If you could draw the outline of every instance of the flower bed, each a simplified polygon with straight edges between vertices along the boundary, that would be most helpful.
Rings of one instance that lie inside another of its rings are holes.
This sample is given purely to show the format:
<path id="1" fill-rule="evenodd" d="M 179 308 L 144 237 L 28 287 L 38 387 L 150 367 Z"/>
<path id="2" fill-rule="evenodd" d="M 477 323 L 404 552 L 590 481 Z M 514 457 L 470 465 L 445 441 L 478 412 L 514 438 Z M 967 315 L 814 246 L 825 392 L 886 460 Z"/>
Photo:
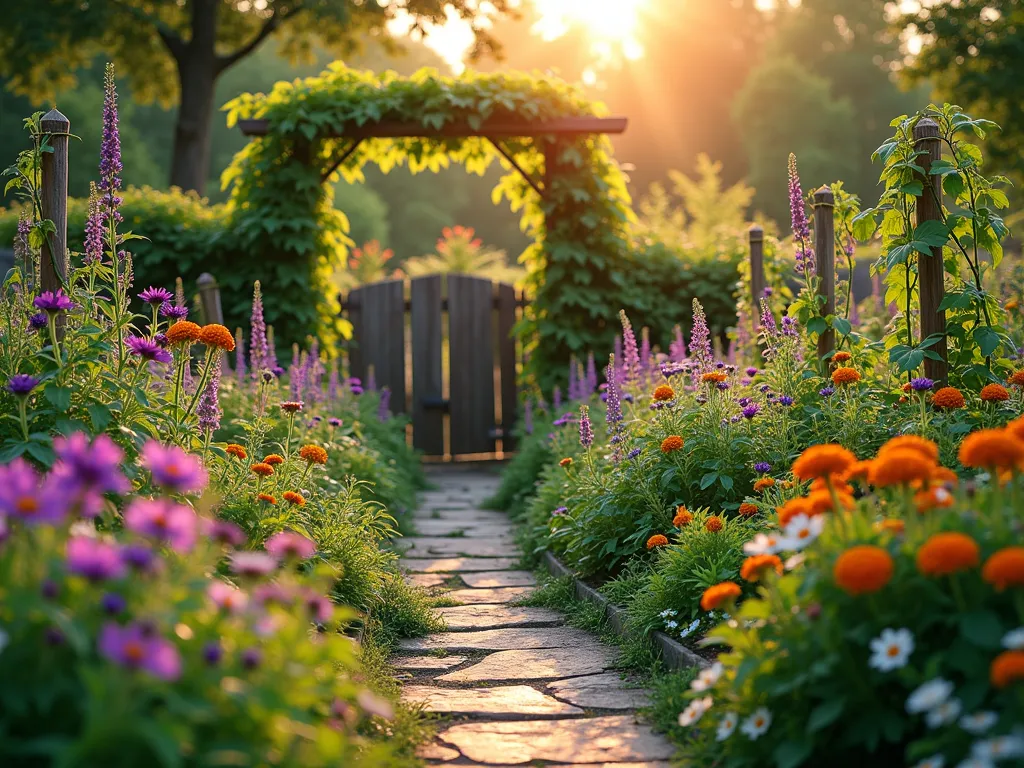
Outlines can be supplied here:
<path id="1" fill-rule="evenodd" d="M 24 221 L 18 245 L 20 262 L 5 281 L 0 306 L 0 374 L 5 384 L 0 399 L 0 649 L 0 763 L 7 765 L 371 765 L 411 763 L 417 716 L 393 703 L 381 666 L 382 647 L 395 637 L 438 628 L 423 595 L 404 586 L 392 554 L 381 549 L 422 478 L 416 457 L 405 445 L 405 424 L 388 413 L 387 394 L 340 377 L 315 348 L 297 351 L 287 379 L 268 334 L 257 285 L 249 338 L 216 324 L 193 324 L 182 294 L 154 286 L 133 294 L 129 235 L 118 231 L 119 155 L 113 82 L 108 78 L 100 184 L 93 198 L 85 255 L 73 254 L 65 287 L 48 293 L 39 291 L 39 249 L 47 223 Z M 29 201 L 37 201 L 38 148 L 19 157 L 14 185 Z M 373 616 L 362 649 L 349 637 L 368 612 Z M 222 367 L 234 353 L 234 372 Z M 146 309 L 133 313 L 133 297 Z"/>

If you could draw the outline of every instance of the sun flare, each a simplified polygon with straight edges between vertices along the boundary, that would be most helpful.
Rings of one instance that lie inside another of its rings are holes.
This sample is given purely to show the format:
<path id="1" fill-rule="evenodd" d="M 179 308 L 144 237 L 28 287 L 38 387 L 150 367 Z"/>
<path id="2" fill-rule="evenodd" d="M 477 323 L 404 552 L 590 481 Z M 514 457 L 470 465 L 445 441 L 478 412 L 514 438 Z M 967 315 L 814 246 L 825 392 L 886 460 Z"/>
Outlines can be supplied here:
<path id="1" fill-rule="evenodd" d="M 536 0 L 536 7 L 541 16 L 533 30 L 544 39 L 551 40 L 562 36 L 573 26 L 583 27 L 596 43 L 625 45 L 630 42 L 634 43 L 641 13 L 649 0 Z"/>

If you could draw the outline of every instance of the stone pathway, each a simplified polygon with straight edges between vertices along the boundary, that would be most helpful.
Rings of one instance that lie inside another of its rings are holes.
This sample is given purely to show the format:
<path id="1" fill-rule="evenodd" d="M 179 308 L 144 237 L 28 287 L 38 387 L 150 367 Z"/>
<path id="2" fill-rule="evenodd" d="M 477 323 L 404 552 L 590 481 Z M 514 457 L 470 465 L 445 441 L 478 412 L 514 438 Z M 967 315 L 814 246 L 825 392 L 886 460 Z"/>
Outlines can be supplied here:
<path id="1" fill-rule="evenodd" d="M 431 476 L 438 489 L 424 494 L 414 518 L 417 535 L 397 541 L 408 580 L 460 604 L 440 609 L 449 629 L 444 633 L 402 641 L 392 664 L 404 684 L 403 697 L 442 717 L 435 742 L 421 749 L 420 756 L 431 766 L 496 766 L 566 764 L 581 768 L 667 768 L 673 750 L 669 743 L 636 718 L 633 711 L 646 703 L 646 695 L 612 669 L 616 653 L 588 632 L 565 626 L 562 615 L 552 609 L 510 606 L 537 588 L 533 575 L 521 569 L 512 525 L 504 514 L 481 509 L 482 502 L 498 487 L 496 476 L 465 469 L 437 468 Z"/>

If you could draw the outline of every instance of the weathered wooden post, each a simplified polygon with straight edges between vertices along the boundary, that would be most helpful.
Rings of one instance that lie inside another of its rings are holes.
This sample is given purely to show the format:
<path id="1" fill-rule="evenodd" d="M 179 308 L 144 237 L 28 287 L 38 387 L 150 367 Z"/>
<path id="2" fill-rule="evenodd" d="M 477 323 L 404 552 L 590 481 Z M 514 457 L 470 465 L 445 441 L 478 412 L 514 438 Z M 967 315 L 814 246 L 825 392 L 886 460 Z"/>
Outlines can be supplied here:
<path id="1" fill-rule="evenodd" d="M 760 302 L 763 297 L 766 284 L 763 260 L 763 249 L 764 231 L 762 227 L 757 224 L 752 224 L 748 231 L 750 255 L 750 280 L 752 304 L 752 315 L 751 320 L 755 337 L 758 333 L 760 324 Z"/>
<path id="2" fill-rule="evenodd" d="M 925 376 L 937 382 L 945 382 L 948 374 L 948 359 L 945 316 L 944 310 L 939 309 L 944 297 L 944 266 L 942 246 L 931 246 L 931 256 L 918 255 L 921 339 L 937 334 L 941 336 L 941 340 L 929 348 L 942 359 L 924 358 Z M 923 192 L 916 205 L 916 226 L 928 221 L 943 221 L 941 176 L 928 174 L 933 163 L 941 158 L 940 132 L 938 124 L 930 118 L 923 118 L 917 122 L 913 130 L 915 149 L 926 152 L 915 160 L 923 168 L 924 174 L 917 176 L 923 185 Z"/>
<path id="3" fill-rule="evenodd" d="M 834 196 L 829 186 L 825 185 L 816 191 L 813 196 L 814 238 L 816 275 L 819 279 L 818 286 L 818 295 L 826 298 L 821 310 L 823 316 L 835 315 L 835 242 L 833 212 L 834 208 Z M 835 331 L 829 326 L 818 337 L 818 355 L 820 359 L 835 348 Z"/>
<path id="4" fill-rule="evenodd" d="M 212 274 L 203 272 L 197 280 L 197 286 L 201 313 L 204 324 L 214 323 L 223 325 L 224 321 L 218 284 Z M 221 368 L 224 372 L 230 370 L 230 362 L 228 354 L 225 350 L 222 354 Z"/>
<path id="5" fill-rule="evenodd" d="M 41 177 L 40 200 L 42 217 L 53 222 L 56 231 L 48 234 L 41 250 L 39 284 L 39 291 L 54 291 L 65 286 L 67 275 L 67 197 L 69 158 L 69 141 L 70 121 L 54 107 L 41 120 L 41 129 L 45 140 L 53 152 L 44 152 L 41 161 Z M 63 322 L 57 324 L 58 335 L 63 335 Z"/>

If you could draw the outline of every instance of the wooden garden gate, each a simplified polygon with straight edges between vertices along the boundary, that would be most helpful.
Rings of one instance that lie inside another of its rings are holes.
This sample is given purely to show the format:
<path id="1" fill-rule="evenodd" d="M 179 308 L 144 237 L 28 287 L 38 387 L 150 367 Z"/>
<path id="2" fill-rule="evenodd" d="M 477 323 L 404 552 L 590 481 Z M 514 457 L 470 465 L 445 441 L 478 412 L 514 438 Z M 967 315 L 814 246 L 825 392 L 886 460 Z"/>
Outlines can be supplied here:
<path id="1" fill-rule="evenodd" d="M 515 421 L 517 404 L 517 349 L 512 330 L 523 301 L 512 286 L 466 275 L 450 274 L 378 282 L 353 289 L 343 303 L 343 311 L 353 325 L 353 341 L 349 354 L 350 375 L 366 380 L 372 365 L 377 388 L 388 386 L 391 392 L 391 411 L 411 415 L 412 445 L 431 458 L 488 458 L 515 449 L 511 429 Z"/>

